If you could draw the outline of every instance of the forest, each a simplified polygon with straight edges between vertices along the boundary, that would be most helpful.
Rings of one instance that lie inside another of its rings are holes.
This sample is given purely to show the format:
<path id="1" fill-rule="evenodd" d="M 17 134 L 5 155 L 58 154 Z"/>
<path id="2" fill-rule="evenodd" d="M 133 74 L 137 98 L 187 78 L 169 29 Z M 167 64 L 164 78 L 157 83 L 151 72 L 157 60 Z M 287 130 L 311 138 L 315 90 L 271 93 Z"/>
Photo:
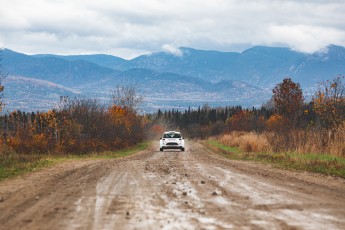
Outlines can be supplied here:
<path id="1" fill-rule="evenodd" d="M 207 105 L 195 109 L 159 111 L 154 114 L 141 115 L 137 113 L 135 108 L 142 102 L 143 97 L 137 95 L 134 87 L 117 87 L 113 95 L 113 102 L 110 106 L 106 106 L 93 99 L 61 97 L 59 107 L 45 112 L 39 112 L 25 113 L 18 110 L 0 117 L 1 137 L 0 135 L 1 149 L 9 149 L 18 153 L 63 154 L 77 154 L 110 150 L 116 150 L 132 146 L 145 140 L 159 137 L 165 130 L 176 129 L 182 131 L 187 138 L 205 139 L 211 137 L 216 137 L 223 143 L 231 145 L 241 145 L 245 151 L 296 152 L 306 153 L 311 152 L 330 153 L 339 156 L 345 156 L 345 89 L 343 76 L 339 76 L 332 80 L 320 83 L 318 89 L 309 101 L 305 101 L 300 84 L 293 82 L 290 78 L 286 78 L 272 90 L 272 99 L 260 108 L 243 108 L 239 106 L 233 106 L 222 108 L 212 108 Z"/>
<path id="2" fill-rule="evenodd" d="M 145 122 L 145 118 L 137 114 L 135 107 L 141 98 L 136 96 L 134 88 L 130 87 L 117 86 L 113 93 L 113 104 L 106 106 L 95 99 L 79 98 L 71 98 L 62 96 L 57 109 L 53 109 L 46 112 L 37 112 L 27 113 L 19 111 L 14 111 L 10 114 L 6 114 L 0 117 L 1 136 L 0 140 L 2 152 L 8 150 L 23 154 L 80 154 L 94 152 L 99 152 L 109 150 L 117 150 L 133 146 L 143 141 L 144 137 L 143 133 Z"/>
<path id="3" fill-rule="evenodd" d="M 156 115 L 149 117 L 155 125 L 151 128 L 156 132 L 161 132 L 162 130 L 176 127 L 191 138 L 197 138 L 204 139 L 213 136 L 215 136 L 224 143 L 230 145 L 239 145 L 234 142 L 242 142 L 242 148 L 246 151 L 250 151 L 254 150 L 258 151 L 285 152 L 283 151 L 308 153 L 312 152 L 317 153 L 329 153 L 340 156 L 345 156 L 345 87 L 344 76 L 339 76 L 332 80 L 319 83 L 318 89 L 309 101 L 306 101 L 301 88 L 299 84 L 294 82 L 289 78 L 284 79 L 282 83 L 277 84 L 272 93 L 272 99 L 260 108 L 243 108 L 240 106 L 220 108 L 210 108 L 207 104 L 194 110 L 190 108 L 184 111 L 172 110 L 162 112 L 159 110 Z"/>

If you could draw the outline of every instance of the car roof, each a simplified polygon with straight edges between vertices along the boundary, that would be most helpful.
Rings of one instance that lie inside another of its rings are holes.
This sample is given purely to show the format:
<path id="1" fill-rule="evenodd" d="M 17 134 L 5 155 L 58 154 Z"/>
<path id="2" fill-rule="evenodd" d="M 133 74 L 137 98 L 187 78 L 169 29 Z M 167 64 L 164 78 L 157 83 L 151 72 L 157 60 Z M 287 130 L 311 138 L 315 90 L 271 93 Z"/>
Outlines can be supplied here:
<path id="1" fill-rule="evenodd" d="M 173 133 L 180 134 L 180 132 L 174 131 L 168 131 L 163 134 L 169 134 Z"/>

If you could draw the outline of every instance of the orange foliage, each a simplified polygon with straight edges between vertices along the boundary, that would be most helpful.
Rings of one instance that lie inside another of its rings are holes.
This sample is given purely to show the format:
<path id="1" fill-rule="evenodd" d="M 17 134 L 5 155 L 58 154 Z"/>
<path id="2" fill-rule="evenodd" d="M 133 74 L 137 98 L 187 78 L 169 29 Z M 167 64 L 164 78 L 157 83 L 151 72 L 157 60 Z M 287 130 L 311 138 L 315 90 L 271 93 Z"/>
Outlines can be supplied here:
<path id="1" fill-rule="evenodd" d="M 130 124 L 132 117 L 132 116 L 131 112 L 130 112 L 124 108 L 114 105 L 109 110 L 110 115 L 115 126 L 118 127 L 122 127 L 126 129 L 128 131 L 130 131 Z"/>
<path id="2" fill-rule="evenodd" d="M 226 124 L 229 131 L 235 130 L 240 131 L 250 131 L 252 127 L 253 117 L 253 113 L 250 111 L 244 110 L 242 110 L 238 112 L 237 113 L 226 120 Z"/>
<path id="3" fill-rule="evenodd" d="M 319 85 L 320 88 L 313 98 L 313 108 L 318 117 L 321 127 L 330 130 L 335 130 L 339 127 L 345 123 L 345 76 L 341 77 L 339 76 L 333 80 L 324 82 Z"/>
<path id="4" fill-rule="evenodd" d="M 79 153 L 117 149 L 129 146 L 140 142 L 143 138 L 142 126 L 140 117 L 132 110 L 116 106 L 114 106 L 106 110 L 96 104 L 89 103 L 88 101 L 78 101 L 70 107 L 60 111 L 51 110 L 46 112 L 27 114 L 17 111 L 13 112 L 4 120 L 6 129 L 2 131 L 3 139 L 8 139 L 7 145 L 17 152 L 26 153 L 45 153 L 49 152 L 66 153 Z"/>
<path id="5" fill-rule="evenodd" d="M 274 103 L 274 107 L 277 113 L 282 117 L 285 127 L 290 129 L 295 128 L 298 121 L 299 116 L 301 115 L 304 102 L 303 94 L 299 84 L 294 82 L 289 78 L 285 78 L 282 83 L 276 85 L 276 86 L 273 90 L 273 96 L 272 98 Z"/>
<path id="6" fill-rule="evenodd" d="M 40 152 L 47 151 L 48 143 L 48 141 L 45 135 L 46 134 L 41 133 L 39 134 L 37 134 L 33 136 L 33 142 L 34 148 Z"/>
<path id="7" fill-rule="evenodd" d="M 283 118 L 279 115 L 277 114 L 273 114 L 275 115 L 270 116 L 268 120 L 266 122 L 266 129 L 270 131 L 277 130 L 279 127 L 281 123 L 282 119 Z"/>

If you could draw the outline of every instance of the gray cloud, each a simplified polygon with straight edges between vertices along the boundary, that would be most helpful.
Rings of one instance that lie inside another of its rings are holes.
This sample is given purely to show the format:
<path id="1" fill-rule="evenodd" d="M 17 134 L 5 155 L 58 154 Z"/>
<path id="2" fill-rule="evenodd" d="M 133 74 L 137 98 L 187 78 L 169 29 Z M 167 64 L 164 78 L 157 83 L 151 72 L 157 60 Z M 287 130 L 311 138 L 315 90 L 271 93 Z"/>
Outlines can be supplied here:
<path id="1" fill-rule="evenodd" d="M 96 1 L 74 0 L 33 0 L 29 1 L 19 0 L 2 0 L 0 11 L 0 45 L 25 53 L 56 53 L 65 54 L 88 53 L 107 53 L 129 58 L 135 57 L 140 54 L 164 49 L 172 51 L 172 47 L 185 46 L 202 49 L 214 49 L 228 51 L 233 50 L 237 51 L 255 45 L 284 45 L 296 50 L 307 52 L 313 52 L 329 44 L 345 45 L 345 25 L 344 21 L 345 2 L 341 0 L 313 1 L 283 0 L 279 1 L 275 0 L 182 0 L 178 1 L 158 0 L 132 0 L 120 1 L 102 0 Z"/>

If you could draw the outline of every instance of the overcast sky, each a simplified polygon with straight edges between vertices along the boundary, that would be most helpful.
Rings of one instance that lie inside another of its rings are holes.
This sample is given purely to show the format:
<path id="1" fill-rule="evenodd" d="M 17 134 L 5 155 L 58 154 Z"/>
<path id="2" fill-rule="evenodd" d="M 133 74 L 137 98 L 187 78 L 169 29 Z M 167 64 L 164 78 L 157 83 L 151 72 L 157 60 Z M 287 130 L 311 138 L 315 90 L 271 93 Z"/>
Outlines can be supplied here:
<path id="1" fill-rule="evenodd" d="M 31 54 L 38 53 L 75 54 L 107 53 L 129 59 L 141 54 L 163 50 L 179 54 L 177 47 L 182 46 L 208 50 L 231 51 L 240 51 L 255 45 L 280 46 L 286 46 L 298 51 L 313 52 L 329 44 L 333 44 L 345 46 L 345 0 L 215 0 L 84 0 L 0 0 L 0 46 L 20 52 Z"/>

